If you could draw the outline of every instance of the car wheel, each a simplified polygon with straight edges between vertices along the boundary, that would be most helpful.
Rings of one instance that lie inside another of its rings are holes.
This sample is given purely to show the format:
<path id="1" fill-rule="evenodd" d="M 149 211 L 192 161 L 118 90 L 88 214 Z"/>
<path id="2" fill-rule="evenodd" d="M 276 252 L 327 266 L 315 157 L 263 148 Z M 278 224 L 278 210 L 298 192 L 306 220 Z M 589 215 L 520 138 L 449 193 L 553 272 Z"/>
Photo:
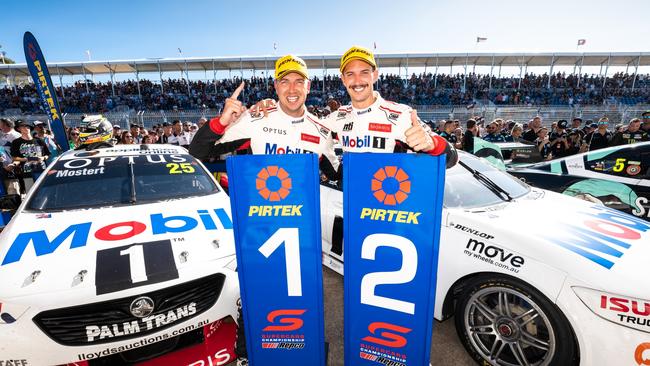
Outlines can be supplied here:
<path id="1" fill-rule="evenodd" d="M 542 294 L 531 286 L 521 281 L 503 276 L 493 275 L 477 277 L 466 284 L 455 310 L 455 319 L 456 329 L 462 343 L 471 356 L 481 365 L 576 365 L 578 359 L 576 343 L 570 325 L 559 309 Z"/>

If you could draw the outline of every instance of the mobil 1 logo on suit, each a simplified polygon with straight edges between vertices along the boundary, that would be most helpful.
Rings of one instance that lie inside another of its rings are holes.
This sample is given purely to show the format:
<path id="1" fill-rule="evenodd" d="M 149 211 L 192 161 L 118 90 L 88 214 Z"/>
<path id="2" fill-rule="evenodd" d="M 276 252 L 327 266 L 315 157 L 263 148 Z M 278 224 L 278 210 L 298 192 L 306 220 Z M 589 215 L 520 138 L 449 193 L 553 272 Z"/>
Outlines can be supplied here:
<path id="1" fill-rule="evenodd" d="M 235 156 L 228 159 L 227 164 L 231 190 L 230 194 L 235 232 L 235 240 L 248 356 L 252 365 L 324 365 L 325 361 L 322 287 L 321 248 L 318 158 L 317 154 L 297 154 L 293 155 L 257 155 Z"/>
<path id="2" fill-rule="evenodd" d="M 432 327 L 438 253 L 445 168 L 445 156 L 435 157 L 422 154 L 361 154 L 349 153 L 344 156 L 344 239 L 346 244 L 344 285 L 345 289 L 345 365 L 428 365 Z"/>

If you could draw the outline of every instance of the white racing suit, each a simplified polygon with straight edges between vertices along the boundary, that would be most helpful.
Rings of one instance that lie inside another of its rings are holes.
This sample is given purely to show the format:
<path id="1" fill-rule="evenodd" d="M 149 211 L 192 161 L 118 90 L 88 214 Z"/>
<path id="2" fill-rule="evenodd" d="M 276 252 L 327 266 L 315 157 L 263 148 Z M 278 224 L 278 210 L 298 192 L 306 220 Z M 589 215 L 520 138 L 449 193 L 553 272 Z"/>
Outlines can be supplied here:
<path id="1" fill-rule="evenodd" d="M 402 152 L 414 152 L 406 142 L 405 132 L 412 126 L 411 115 L 412 108 L 406 105 L 386 101 L 375 91 L 376 100 L 369 108 L 357 109 L 350 105 L 342 107 L 328 116 L 325 122 L 332 131 L 340 143 L 344 151 L 351 152 L 381 152 L 385 153 Z M 434 143 L 434 148 L 427 153 L 433 155 L 447 154 L 446 159 L 447 167 L 454 166 L 458 159 L 457 151 L 442 137 L 432 132 L 426 124 L 420 122 L 426 131 L 430 133 Z"/>
<path id="2" fill-rule="evenodd" d="M 229 126 L 225 128 L 221 125 L 218 118 L 213 119 L 200 128 L 192 140 L 189 148 L 190 154 L 202 160 L 214 159 L 228 153 L 239 154 L 281 154 L 314 153 L 319 154 L 319 165 L 322 173 L 332 180 L 337 180 L 338 174 L 339 161 L 334 152 L 331 130 L 322 123 L 313 115 L 307 112 L 301 117 L 297 118 L 289 116 L 279 107 L 268 109 L 268 116 L 258 115 L 253 116 L 247 111 L 239 119 Z"/>

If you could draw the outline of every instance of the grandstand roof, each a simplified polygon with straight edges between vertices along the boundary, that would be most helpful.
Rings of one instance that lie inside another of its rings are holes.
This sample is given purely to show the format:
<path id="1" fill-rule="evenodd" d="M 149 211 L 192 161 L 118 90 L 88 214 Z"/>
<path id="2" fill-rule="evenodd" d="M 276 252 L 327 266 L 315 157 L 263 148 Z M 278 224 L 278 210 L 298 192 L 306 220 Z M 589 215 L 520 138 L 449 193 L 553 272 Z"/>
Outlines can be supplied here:
<path id="1" fill-rule="evenodd" d="M 442 67 L 470 65 L 483 66 L 548 66 L 552 63 L 556 66 L 572 66 L 576 65 L 593 66 L 607 65 L 609 59 L 609 66 L 650 66 L 650 52 L 580 53 L 441 53 L 375 54 L 379 67 Z M 259 70 L 272 69 L 277 56 L 240 56 L 234 57 L 155 58 L 123 60 L 47 63 L 52 74 L 69 75 L 98 74 L 148 72 L 157 72 L 200 71 L 254 69 Z M 316 69 L 338 69 L 341 55 L 302 55 L 309 68 Z M 10 65 L 0 65 L 0 76 L 19 77 L 29 76 L 26 64 L 14 64 Z"/>

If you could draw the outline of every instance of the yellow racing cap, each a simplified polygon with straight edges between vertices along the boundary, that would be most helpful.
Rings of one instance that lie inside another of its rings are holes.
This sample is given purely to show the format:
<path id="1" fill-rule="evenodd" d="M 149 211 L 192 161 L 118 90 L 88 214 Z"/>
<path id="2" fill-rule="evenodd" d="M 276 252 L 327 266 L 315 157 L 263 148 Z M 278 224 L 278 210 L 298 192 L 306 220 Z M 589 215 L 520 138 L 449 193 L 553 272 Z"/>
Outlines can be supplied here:
<path id="1" fill-rule="evenodd" d="M 376 70 L 377 66 L 374 55 L 369 49 L 359 46 L 353 46 L 342 55 L 341 59 L 340 68 L 341 74 L 349 62 L 353 60 L 360 60 L 365 62 L 372 66 Z"/>
<path id="2" fill-rule="evenodd" d="M 295 72 L 300 74 L 307 79 L 309 79 L 308 69 L 305 62 L 300 58 L 296 56 L 290 54 L 285 56 L 284 56 L 277 60 L 275 66 L 275 78 L 280 79 L 289 73 Z"/>

